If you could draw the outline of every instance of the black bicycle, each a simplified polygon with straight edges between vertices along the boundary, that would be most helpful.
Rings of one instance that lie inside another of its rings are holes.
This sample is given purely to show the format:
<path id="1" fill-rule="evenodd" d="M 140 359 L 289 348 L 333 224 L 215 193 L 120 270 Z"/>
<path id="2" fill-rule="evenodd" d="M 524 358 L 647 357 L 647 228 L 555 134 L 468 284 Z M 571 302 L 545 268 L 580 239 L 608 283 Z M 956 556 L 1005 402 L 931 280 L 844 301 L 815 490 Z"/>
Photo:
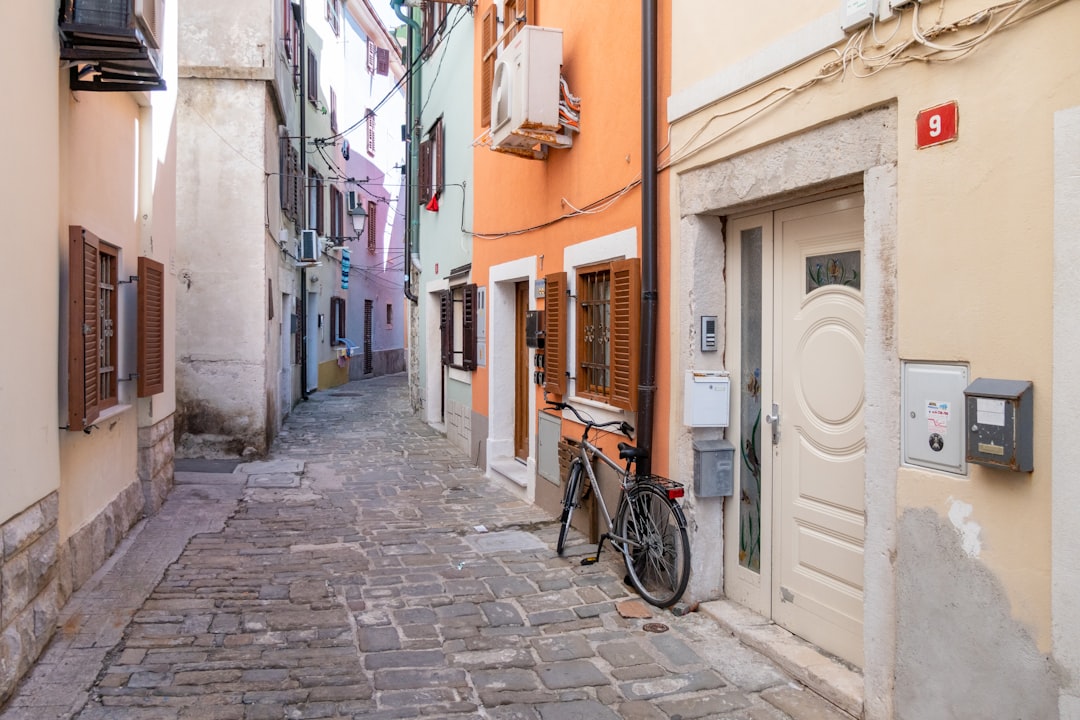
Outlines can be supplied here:
<path id="1" fill-rule="evenodd" d="M 572 460 L 566 477 L 559 534 L 556 548 L 559 555 L 563 554 L 573 514 L 589 490 L 594 493 L 608 530 L 601 535 L 595 555 L 581 560 L 583 565 L 596 563 L 606 538 L 623 555 L 629 582 L 647 602 L 663 609 L 678 601 L 686 589 L 690 570 L 690 551 L 685 515 L 676 500 L 684 496 L 684 488 L 680 483 L 655 475 L 640 475 L 635 472 L 637 462 L 647 456 L 646 452 L 624 442 L 618 443 L 619 457 L 626 464 L 622 467 L 592 442 L 590 436 L 596 430 L 614 429 L 631 439 L 634 428 L 624 421 L 597 423 L 566 402 L 548 402 L 549 406 L 558 410 L 569 410 L 584 426 L 576 457 Z M 616 514 L 611 515 L 601 493 L 591 462 L 596 457 L 619 474 L 620 495 Z"/>

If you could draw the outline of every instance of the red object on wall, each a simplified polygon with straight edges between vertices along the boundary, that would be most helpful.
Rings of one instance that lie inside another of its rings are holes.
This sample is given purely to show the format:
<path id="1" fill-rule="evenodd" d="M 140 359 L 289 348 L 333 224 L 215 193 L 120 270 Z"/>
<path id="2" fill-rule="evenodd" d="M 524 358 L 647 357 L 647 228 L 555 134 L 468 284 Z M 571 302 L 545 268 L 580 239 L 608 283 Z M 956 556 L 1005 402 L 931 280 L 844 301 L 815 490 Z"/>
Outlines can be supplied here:
<path id="1" fill-rule="evenodd" d="M 958 133 L 958 106 L 956 101 L 952 101 L 920 111 L 917 115 L 916 122 L 916 147 L 920 149 L 956 140 Z"/>
<path id="2" fill-rule="evenodd" d="M 430 200 L 425 207 L 428 211 L 438 212 L 439 208 L 438 199 L 438 194 L 433 194 Z"/>

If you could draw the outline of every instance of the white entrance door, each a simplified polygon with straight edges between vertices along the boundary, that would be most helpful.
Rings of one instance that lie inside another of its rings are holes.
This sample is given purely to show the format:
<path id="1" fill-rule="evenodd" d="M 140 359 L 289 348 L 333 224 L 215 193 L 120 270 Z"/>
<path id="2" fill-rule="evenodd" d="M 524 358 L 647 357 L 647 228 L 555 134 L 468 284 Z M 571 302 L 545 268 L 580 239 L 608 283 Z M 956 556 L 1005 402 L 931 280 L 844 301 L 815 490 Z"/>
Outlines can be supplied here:
<path id="1" fill-rule="evenodd" d="M 865 436 L 863 418 L 864 396 L 862 262 L 862 197 L 850 195 L 732 221 L 732 263 L 739 262 L 730 329 L 741 336 L 732 355 L 739 362 L 738 443 L 741 450 L 740 489 L 726 511 L 727 545 L 742 552 L 726 552 L 727 593 L 818 646 L 856 664 L 862 665 L 863 496 Z"/>

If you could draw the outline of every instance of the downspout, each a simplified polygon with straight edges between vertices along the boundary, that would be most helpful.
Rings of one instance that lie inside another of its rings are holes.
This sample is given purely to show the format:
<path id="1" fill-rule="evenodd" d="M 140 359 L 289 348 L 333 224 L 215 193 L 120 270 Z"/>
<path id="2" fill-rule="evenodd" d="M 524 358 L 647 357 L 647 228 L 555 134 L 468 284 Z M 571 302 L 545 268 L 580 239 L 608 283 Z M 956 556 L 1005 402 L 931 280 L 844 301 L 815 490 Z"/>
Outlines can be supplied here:
<path id="1" fill-rule="evenodd" d="M 657 0 L 642 0 L 642 199 L 641 308 L 639 385 L 638 389 L 637 446 L 651 454 L 653 436 L 656 371 L 656 325 L 658 298 L 657 279 L 657 114 Z M 651 473 L 651 457 L 646 456 L 645 461 L 639 463 L 638 472 Z"/>
<path id="2" fill-rule="evenodd" d="M 415 305 L 418 301 L 418 296 L 412 287 L 414 271 L 420 268 L 418 239 L 419 229 L 419 212 L 414 203 L 419 156 L 418 130 L 414 131 L 414 124 L 417 120 L 420 90 L 419 83 L 419 71 L 416 54 L 420 25 L 401 9 L 405 0 L 390 0 L 391 6 L 398 18 L 408 26 L 406 49 L 408 60 L 406 72 L 407 105 L 406 125 L 409 134 L 405 189 L 406 224 L 405 247 L 406 266 L 404 292 L 407 299 Z"/>
<path id="3" fill-rule="evenodd" d="M 304 0 L 292 0 L 291 5 L 297 22 L 299 33 L 299 56 L 298 60 L 299 76 L 299 104 L 300 164 L 299 170 L 305 189 L 307 180 L 306 113 L 306 53 Z M 306 287 L 307 279 L 306 266 L 302 266 L 300 280 L 300 307 L 298 328 L 301 336 L 300 370 L 301 378 L 301 396 L 304 401 L 309 399 L 307 384 L 307 294 Z M 307 189 L 300 204 L 300 226 L 302 230 L 307 228 L 307 206 L 311 189 Z"/>

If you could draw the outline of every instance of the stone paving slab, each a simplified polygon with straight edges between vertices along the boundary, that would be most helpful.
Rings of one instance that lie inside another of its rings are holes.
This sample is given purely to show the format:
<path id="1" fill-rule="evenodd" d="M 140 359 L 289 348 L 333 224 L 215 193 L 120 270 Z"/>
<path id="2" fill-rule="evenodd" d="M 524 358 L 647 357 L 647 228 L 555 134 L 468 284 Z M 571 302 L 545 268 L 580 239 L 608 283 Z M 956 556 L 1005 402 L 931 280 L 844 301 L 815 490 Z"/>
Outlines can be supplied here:
<path id="1" fill-rule="evenodd" d="M 622 582 L 624 571 L 614 552 L 589 567 L 555 554 L 556 520 L 488 479 L 464 456 L 411 412 L 404 375 L 350 383 L 340 390 L 316 394 L 293 411 L 267 460 L 239 465 L 234 473 L 178 473 L 178 485 L 160 514 L 138 527 L 115 558 L 71 600 L 54 643 L 0 715 L 1 720 L 76 718 L 80 720 L 273 720 L 301 718 L 478 718 L 526 720 L 718 718 L 722 720 L 837 720 L 846 717 L 700 614 L 680 616 L 652 608 L 652 618 L 623 618 L 616 605 L 636 597 Z M 668 627 L 661 635 L 643 631 L 647 621 Z"/>

